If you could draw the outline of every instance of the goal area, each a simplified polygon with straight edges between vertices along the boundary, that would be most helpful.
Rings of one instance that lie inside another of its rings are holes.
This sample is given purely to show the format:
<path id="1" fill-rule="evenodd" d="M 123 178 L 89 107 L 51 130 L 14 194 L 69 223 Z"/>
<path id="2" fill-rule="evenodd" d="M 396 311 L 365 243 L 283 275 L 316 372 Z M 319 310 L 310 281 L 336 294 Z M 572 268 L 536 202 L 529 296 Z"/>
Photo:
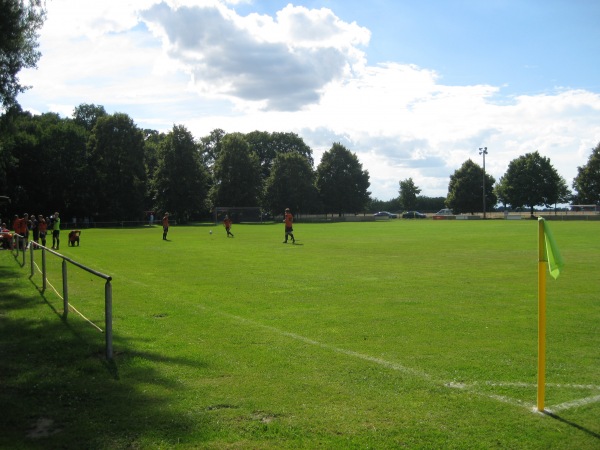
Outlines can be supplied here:
<path id="1" fill-rule="evenodd" d="M 231 207 L 221 206 L 214 208 L 214 217 L 215 225 L 223 221 L 227 214 L 233 223 L 262 223 L 265 216 L 261 207 Z"/>

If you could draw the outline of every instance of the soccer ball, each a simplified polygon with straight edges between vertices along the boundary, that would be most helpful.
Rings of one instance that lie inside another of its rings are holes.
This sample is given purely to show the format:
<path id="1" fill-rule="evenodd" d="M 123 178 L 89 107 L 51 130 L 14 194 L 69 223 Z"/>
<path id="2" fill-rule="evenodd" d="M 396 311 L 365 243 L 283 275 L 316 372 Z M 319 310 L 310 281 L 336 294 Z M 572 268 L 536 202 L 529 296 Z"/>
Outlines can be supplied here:
<path id="1" fill-rule="evenodd" d="M 212 230 L 210 230 L 209 233 L 210 234 L 212 235 Z"/>

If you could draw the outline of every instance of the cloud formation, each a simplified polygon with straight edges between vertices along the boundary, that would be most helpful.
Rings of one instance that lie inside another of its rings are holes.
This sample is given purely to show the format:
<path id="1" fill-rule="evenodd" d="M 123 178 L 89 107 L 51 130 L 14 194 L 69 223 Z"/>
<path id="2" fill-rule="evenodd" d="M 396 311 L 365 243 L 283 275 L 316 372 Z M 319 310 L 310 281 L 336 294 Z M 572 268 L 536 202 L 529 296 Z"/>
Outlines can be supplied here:
<path id="1" fill-rule="evenodd" d="M 326 86 L 330 83 L 341 80 L 346 72 L 363 62 L 363 54 L 356 46 L 368 44 L 369 33 L 366 29 L 340 21 L 329 9 L 311 10 L 289 4 L 276 14 L 276 18 L 257 14 L 241 17 L 223 5 L 173 7 L 161 2 L 141 13 L 141 17 L 155 34 L 161 37 L 170 58 L 178 62 L 193 78 L 192 84 L 200 94 L 226 97 L 237 103 L 247 102 L 262 110 L 297 111 L 308 105 L 318 103 Z"/>

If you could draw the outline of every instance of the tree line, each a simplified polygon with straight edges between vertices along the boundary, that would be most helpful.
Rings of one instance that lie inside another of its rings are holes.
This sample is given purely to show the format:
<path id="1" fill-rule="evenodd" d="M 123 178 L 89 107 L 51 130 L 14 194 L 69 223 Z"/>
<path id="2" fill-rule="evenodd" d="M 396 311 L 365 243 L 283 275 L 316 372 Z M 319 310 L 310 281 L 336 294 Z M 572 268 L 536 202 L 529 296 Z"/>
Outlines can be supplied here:
<path id="1" fill-rule="evenodd" d="M 472 213 L 482 211 L 485 197 L 486 210 L 492 211 L 498 209 L 528 209 L 532 216 L 536 207 L 554 207 L 558 204 L 572 203 L 582 205 L 600 205 L 600 142 L 591 152 L 587 163 L 583 166 L 578 167 L 578 173 L 572 182 L 573 191 L 570 190 L 564 178 L 560 176 L 548 157 L 543 156 L 537 151 L 520 156 L 510 162 L 506 172 L 497 182 L 494 177 L 486 173 L 483 168 L 469 159 L 450 176 L 447 197 L 435 199 L 437 205 L 448 207 L 456 213 Z M 406 209 L 429 210 L 425 201 L 434 199 L 425 199 L 418 195 L 421 190 L 414 184 L 413 179 L 400 180 L 398 203 Z"/>
<path id="2" fill-rule="evenodd" d="M 183 125 L 176 125 L 167 133 L 138 128 L 132 119 L 125 113 L 108 114 L 102 105 L 82 104 L 75 108 L 71 118 L 63 118 L 54 113 L 35 115 L 22 111 L 18 105 L 12 106 L 0 118 L 0 192 L 12 198 L 12 204 L 31 213 L 49 213 L 58 208 L 67 217 L 88 218 L 95 221 L 126 220 L 141 220 L 145 211 L 169 211 L 182 223 L 208 216 L 215 206 L 260 207 L 275 214 L 290 206 L 296 213 L 324 213 L 339 214 L 364 211 L 370 199 L 368 171 L 364 170 L 356 155 L 339 143 L 334 143 L 315 169 L 311 148 L 297 134 L 276 132 L 226 133 L 220 128 L 197 140 Z"/>
<path id="3" fill-rule="evenodd" d="M 287 206 L 297 213 L 314 214 L 318 213 L 335 214 L 372 212 L 383 209 L 433 211 L 447 207 L 458 213 L 474 213 L 482 210 L 483 187 L 490 212 L 496 206 L 533 209 L 538 206 L 551 206 L 572 201 L 583 204 L 597 204 L 600 199 L 600 144 L 596 147 L 572 184 L 577 194 L 571 192 L 548 158 L 541 156 L 538 151 L 521 156 L 510 162 L 507 172 L 498 181 L 470 159 L 451 175 L 446 197 L 425 197 L 411 178 L 399 182 L 398 197 L 385 202 L 370 197 L 368 171 L 364 170 L 356 155 L 339 143 L 334 143 L 315 168 L 311 148 L 295 133 L 255 131 L 245 134 L 214 129 L 209 135 L 196 139 L 183 125 L 176 125 L 167 133 L 138 128 L 132 119 L 125 113 L 108 114 L 102 105 L 82 104 L 75 108 L 71 118 L 63 118 L 54 113 L 34 115 L 14 104 L 0 118 L 0 194 L 10 196 L 13 205 L 30 213 L 48 214 L 59 208 L 66 217 L 88 218 L 93 221 L 142 220 L 146 211 L 170 212 L 182 223 L 208 217 L 215 206 L 260 207 L 269 213 L 280 213 Z"/>

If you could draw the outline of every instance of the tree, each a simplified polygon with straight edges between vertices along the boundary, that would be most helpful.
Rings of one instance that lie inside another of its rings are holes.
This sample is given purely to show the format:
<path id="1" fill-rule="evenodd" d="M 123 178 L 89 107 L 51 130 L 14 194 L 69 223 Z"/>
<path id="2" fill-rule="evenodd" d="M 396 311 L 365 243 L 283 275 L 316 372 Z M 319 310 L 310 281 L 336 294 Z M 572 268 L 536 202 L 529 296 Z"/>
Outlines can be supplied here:
<path id="1" fill-rule="evenodd" d="M 407 179 L 399 182 L 399 196 L 402 207 L 406 210 L 412 210 L 416 209 L 416 200 L 419 193 L 420 195 L 421 189 L 416 186 L 413 181 L 411 177 Z"/>
<path id="2" fill-rule="evenodd" d="M 176 217 L 182 223 L 188 222 L 191 216 L 204 210 L 208 183 L 208 173 L 202 165 L 198 148 L 191 133 L 183 125 L 175 126 L 159 145 L 158 156 L 158 162 L 154 179 L 156 195 L 156 207 L 162 211 L 168 211 Z"/>
<path id="3" fill-rule="evenodd" d="M 101 117 L 107 116 L 107 113 L 104 107 L 100 105 L 90 104 L 81 104 L 75 108 L 72 115 L 74 122 L 83 127 L 89 132 L 91 132 L 98 119 Z"/>
<path id="4" fill-rule="evenodd" d="M 18 204 L 32 213 L 48 213 L 59 208 L 65 216 L 76 215 L 86 203 L 89 196 L 86 151 L 87 134 L 84 129 L 68 119 L 63 119 L 53 112 L 36 116 L 20 111 L 20 108 L 12 108 L 2 121 L 2 140 L 0 144 L 6 153 L 0 160 L 10 162 L 5 171 L 6 183 L 1 192 L 10 196 L 14 204 Z"/>
<path id="5" fill-rule="evenodd" d="M 446 201 L 447 206 L 452 209 L 455 213 L 468 212 L 472 214 L 483 209 L 483 181 L 484 173 L 481 167 L 469 159 L 451 176 L 448 189 L 448 195 Z M 497 199 L 493 187 L 495 180 L 491 175 L 485 173 L 485 195 L 486 204 L 491 206 L 496 205 Z"/>
<path id="6" fill-rule="evenodd" d="M 89 139 L 89 160 L 93 175 L 90 179 L 95 195 L 92 203 L 94 215 L 106 219 L 127 219 L 134 220 L 143 217 L 146 176 L 144 161 L 144 139 L 143 134 L 128 115 L 121 113 L 99 117 Z"/>
<path id="7" fill-rule="evenodd" d="M 312 151 L 310 147 L 304 143 L 303 139 L 294 133 L 275 132 L 271 134 L 267 132 L 254 131 L 245 135 L 246 140 L 259 159 L 261 167 L 261 175 L 265 181 L 269 176 L 273 162 L 278 155 L 289 153 L 297 153 L 304 157 L 312 167 L 314 163 L 312 156 Z"/>
<path id="8" fill-rule="evenodd" d="M 565 196 L 564 190 L 567 185 L 552 165 L 549 158 L 541 156 L 538 151 L 518 157 L 510 162 L 506 173 L 503 177 L 501 190 L 506 202 L 514 208 L 526 206 L 530 208 L 532 218 L 535 206 L 544 206 L 548 207 L 557 203 Z"/>
<path id="9" fill-rule="evenodd" d="M 334 143 L 331 149 L 323 154 L 321 161 L 317 169 L 317 180 L 316 184 L 326 212 L 334 212 L 341 216 L 345 212 L 358 213 L 368 205 L 370 193 L 368 189 L 370 185 L 368 171 L 364 171 L 356 155 L 352 153 L 339 143 Z"/>
<path id="10" fill-rule="evenodd" d="M 600 142 L 592 151 L 591 155 L 589 156 L 587 164 L 581 167 L 578 167 L 578 173 L 573 182 L 572 187 L 577 191 L 576 200 L 579 204 L 594 204 L 596 205 L 600 203 Z"/>
<path id="11" fill-rule="evenodd" d="M 305 212 L 318 210 L 318 192 L 314 184 L 315 174 L 309 161 L 303 156 L 297 153 L 283 153 L 276 157 L 272 164 L 270 175 L 265 184 L 264 205 L 266 209 L 274 213 L 283 211 L 285 207 L 290 207 L 295 214 L 302 211 Z"/>
<path id="12" fill-rule="evenodd" d="M 222 140 L 226 133 L 221 129 L 214 129 L 209 135 L 200 139 L 201 150 L 201 156 L 203 164 L 206 167 L 212 172 L 214 164 L 220 153 Z"/>
<path id="13" fill-rule="evenodd" d="M 213 185 L 211 189 L 210 196 L 213 206 L 227 206 L 250 207 L 259 205 L 262 182 L 260 174 L 260 167 L 258 158 L 240 133 L 233 133 L 225 136 L 221 143 L 221 148 L 217 159 L 214 164 L 213 179 Z"/>
<path id="14" fill-rule="evenodd" d="M 21 85 L 18 75 L 23 68 L 35 68 L 41 54 L 38 50 L 37 33 L 43 24 L 45 17 L 45 11 L 42 0 L 31 0 L 27 3 L 21 0 L 0 0 L 0 103 L 7 108 L 17 103 L 16 98 L 18 94 L 25 91 L 27 87 Z"/>

